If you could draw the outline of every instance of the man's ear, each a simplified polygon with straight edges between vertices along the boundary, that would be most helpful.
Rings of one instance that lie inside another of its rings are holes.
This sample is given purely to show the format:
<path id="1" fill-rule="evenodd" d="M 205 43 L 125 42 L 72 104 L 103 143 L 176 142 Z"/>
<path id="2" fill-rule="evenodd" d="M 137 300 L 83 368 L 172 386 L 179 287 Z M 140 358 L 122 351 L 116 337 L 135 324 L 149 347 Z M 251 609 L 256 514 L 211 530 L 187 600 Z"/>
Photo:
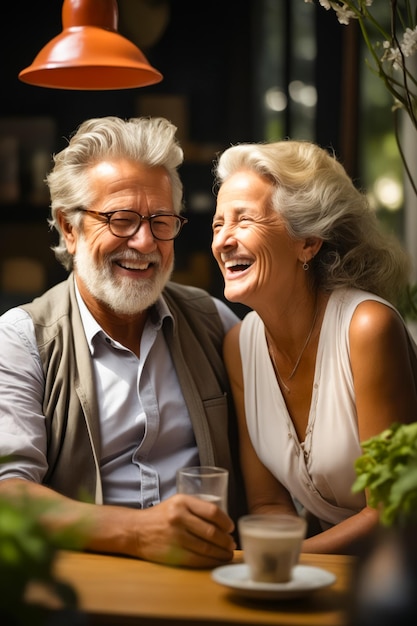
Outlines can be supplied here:
<path id="1" fill-rule="evenodd" d="M 66 243 L 67 249 L 70 254 L 74 254 L 76 250 L 77 234 L 76 230 L 67 220 L 64 214 L 60 209 L 57 212 L 56 218 L 59 224 L 61 231 Z"/>

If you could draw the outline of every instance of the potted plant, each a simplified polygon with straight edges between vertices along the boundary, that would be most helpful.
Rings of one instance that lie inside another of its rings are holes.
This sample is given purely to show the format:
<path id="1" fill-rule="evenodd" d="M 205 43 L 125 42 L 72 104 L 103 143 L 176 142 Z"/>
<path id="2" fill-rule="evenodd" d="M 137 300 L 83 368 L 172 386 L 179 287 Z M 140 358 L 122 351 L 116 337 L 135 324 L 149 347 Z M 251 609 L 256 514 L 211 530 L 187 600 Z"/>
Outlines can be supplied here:
<path id="1" fill-rule="evenodd" d="M 353 486 L 353 491 L 358 492 L 367 489 L 369 505 L 380 510 L 380 527 L 368 543 L 358 563 L 358 571 L 354 583 L 352 609 L 352 626 L 386 626 L 396 624 L 405 626 L 417 624 L 417 421 L 409 424 L 395 423 L 388 429 L 362 443 L 363 454 L 355 461 L 356 479 Z"/>
<path id="2" fill-rule="evenodd" d="M 78 527 L 52 533 L 47 531 L 40 519 L 51 510 L 51 504 L 46 502 L 34 502 L 16 494 L 14 498 L 6 497 L 0 498 L 0 623 L 4 626 L 40 626 L 64 623 L 60 619 L 70 611 L 73 616 L 72 624 L 79 623 L 77 616 L 77 596 L 72 587 L 58 579 L 54 570 L 55 559 L 59 549 L 81 549 L 83 533 Z M 30 583 L 35 583 L 42 585 L 55 596 L 63 610 L 52 612 L 41 606 L 31 604 L 27 599 L 27 593 Z"/>
<path id="3" fill-rule="evenodd" d="M 357 477 L 353 487 L 354 493 L 367 489 L 369 505 L 380 509 L 380 519 L 382 524 L 387 527 L 395 526 L 404 528 L 411 525 L 417 529 L 417 421 L 409 424 L 394 423 L 390 428 L 362 443 L 363 454 L 355 461 L 355 470 Z"/>

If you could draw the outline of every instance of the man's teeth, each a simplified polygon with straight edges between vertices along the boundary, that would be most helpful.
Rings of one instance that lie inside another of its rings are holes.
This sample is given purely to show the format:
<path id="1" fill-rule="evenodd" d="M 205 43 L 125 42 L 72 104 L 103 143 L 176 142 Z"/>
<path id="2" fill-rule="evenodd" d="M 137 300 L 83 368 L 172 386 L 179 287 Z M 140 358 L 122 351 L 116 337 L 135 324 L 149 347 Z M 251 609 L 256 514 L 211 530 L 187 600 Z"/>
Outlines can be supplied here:
<path id="1" fill-rule="evenodd" d="M 129 265 L 131 264 L 125 264 L 121 262 L 120 263 L 121 267 L 122 267 L 129 270 L 145 270 L 149 268 L 150 264 L 151 263 L 146 263 L 135 265 L 136 264 Z"/>

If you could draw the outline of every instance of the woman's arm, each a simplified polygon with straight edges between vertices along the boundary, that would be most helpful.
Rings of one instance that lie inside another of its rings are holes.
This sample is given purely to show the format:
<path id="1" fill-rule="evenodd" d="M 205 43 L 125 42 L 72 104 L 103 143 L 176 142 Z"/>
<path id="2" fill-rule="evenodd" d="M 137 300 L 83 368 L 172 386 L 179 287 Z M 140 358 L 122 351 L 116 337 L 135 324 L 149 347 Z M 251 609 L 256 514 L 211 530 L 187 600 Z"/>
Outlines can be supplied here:
<path id="1" fill-rule="evenodd" d="M 365 301 L 357 307 L 350 326 L 350 356 L 356 400 L 356 405 L 360 441 L 364 441 L 388 428 L 393 422 L 409 423 L 417 418 L 417 394 L 410 359 L 407 335 L 403 322 L 397 313 L 385 305 L 374 301 Z"/>
<path id="2" fill-rule="evenodd" d="M 393 422 L 410 422 L 417 418 L 417 398 L 408 350 L 408 342 L 403 322 L 395 311 L 383 304 L 375 301 L 365 301 L 358 306 L 353 316 L 350 328 L 350 357 L 355 391 L 359 438 L 362 442 L 390 427 Z M 304 552 L 339 553 L 354 552 L 379 523 L 378 512 L 367 505 L 363 510 L 328 530 L 306 540 L 303 546 Z"/>

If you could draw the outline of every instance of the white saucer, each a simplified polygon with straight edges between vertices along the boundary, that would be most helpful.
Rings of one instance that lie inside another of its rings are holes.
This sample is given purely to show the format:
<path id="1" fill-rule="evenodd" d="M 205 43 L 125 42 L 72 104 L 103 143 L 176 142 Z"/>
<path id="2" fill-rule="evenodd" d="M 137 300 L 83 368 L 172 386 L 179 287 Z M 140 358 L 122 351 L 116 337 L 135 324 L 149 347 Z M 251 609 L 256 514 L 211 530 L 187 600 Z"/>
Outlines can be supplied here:
<path id="1" fill-rule="evenodd" d="M 214 581 L 233 590 L 235 593 L 250 598 L 276 600 L 293 598 L 303 596 L 317 590 L 333 584 L 336 580 L 336 576 L 332 573 L 328 571 L 318 567 L 303 565 L 297 565 L 293 570 L 293 575 L 291 580 L 285 583 L 267 583 L 251 581 L 249 573 L 249 568 L 247 564 L 231 564 L 215 568 L 211 574 Z"/>

